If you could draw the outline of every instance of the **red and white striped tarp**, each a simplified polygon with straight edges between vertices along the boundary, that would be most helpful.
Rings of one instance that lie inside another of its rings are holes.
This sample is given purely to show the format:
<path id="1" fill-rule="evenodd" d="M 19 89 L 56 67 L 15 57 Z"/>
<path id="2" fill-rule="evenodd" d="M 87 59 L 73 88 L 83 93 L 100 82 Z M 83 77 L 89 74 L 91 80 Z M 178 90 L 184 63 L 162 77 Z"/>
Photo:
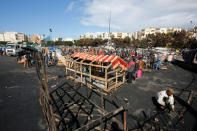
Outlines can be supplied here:
<path id="1" fill-rule="evenodd" d="M 72 55 L 72 57 L 76 58 L 80 58 L 80 59 L 93 61 L 98 62 L 104 62 L 102 63 L 108 62 L 112 63 L 112 67 L 115 69 L 116 68 L 119 66 L 125 70 L 127 70 L 127 65 L 128 67 L 127 63 L 118 56 L 101 55 L 91 55 L 87 53 L 81 53 L 79 52 Z"/>

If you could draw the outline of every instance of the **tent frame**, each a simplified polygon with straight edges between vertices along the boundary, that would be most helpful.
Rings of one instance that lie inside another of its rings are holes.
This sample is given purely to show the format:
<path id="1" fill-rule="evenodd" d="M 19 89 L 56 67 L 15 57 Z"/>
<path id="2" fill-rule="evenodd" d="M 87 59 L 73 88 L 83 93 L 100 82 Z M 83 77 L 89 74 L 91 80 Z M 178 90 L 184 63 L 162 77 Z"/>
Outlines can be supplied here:
<path id="1" fill-rule="evenodd" d="M 103 89 L 108 92 L 109 92 L 114 89 L 116 90 L 118 87 L 125 83 L 125 78 L 126 72 L 120 67 L 118 67 L 115 69 L 112 68 L 112 64 L 110 63 L 106 63 L 109 65 L 105 65 L 105 63 L 92 61 L 89 61 L 78 58 L 67 57 L 65 60 L 66 72 L 67 77 L 83 84 L 85 84 L 89 87 L 92 87 L 93 81 L 100 81 L 105 83 L 103 84 L 105 84 Z M 102 71 L 104 74 L 104 76 L 98 76 L 92 73 L 96 70 L 97 71 Z M 89 74 L 83 72 L 83 69 L 88 67 L 89 71 Z M 109 76 L 113 74 L 113 78 Z M 84 78 L 89 78 L 89 80 L 85 79 L 84 81 Z"/>

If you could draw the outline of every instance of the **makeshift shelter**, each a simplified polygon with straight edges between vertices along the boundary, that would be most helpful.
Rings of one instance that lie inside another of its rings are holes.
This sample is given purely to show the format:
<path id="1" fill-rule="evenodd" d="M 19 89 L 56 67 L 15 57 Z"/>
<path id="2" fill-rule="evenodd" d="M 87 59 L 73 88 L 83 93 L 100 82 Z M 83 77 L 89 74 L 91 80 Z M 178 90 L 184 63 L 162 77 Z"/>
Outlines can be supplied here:
<path id="1" fill-rule="evenodd" d="M 59 59 L 63 62 L 66 67 L 66 73 L 69 77 L 70 78 L 82 83 L 83 83 L 90 87 L 94 85 L 105 90 L 106 91 L 110 91 L 113 89 L 115 89 L 121 85 L 125 82 L 125 78 L 127 67 L 127 63 L 118 56 L 100 55 L 91 55 L 87 53 L 79 53 L 79 52 L 74 54 L 70 57 L 65 59 L 62 55 Z M 70 71 L 69 73 L 68 75 L 68 71 Z"/>

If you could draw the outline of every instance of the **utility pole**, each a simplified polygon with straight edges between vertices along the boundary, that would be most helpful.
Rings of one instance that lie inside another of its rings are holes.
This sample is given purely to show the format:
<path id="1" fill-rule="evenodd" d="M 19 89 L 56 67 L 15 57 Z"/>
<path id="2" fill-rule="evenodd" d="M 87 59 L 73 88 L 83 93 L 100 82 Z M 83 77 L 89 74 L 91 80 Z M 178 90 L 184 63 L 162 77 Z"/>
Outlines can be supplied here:
<path id="1" fill-rule="evenodd" d="M 50 34 L 50 41 L 54 41 L 52 39 L 52 28 L 49 28 Z"/>
<path id="2" fill-rule="evenodd" d="M 110 26 L 111 22 L 111 9 L 110 9 L 109 22 L 109 31 L 108 42 L 111 46 L 111 36 L 110 31 L 111 33 L 110 28 L 111 24 Z"/>

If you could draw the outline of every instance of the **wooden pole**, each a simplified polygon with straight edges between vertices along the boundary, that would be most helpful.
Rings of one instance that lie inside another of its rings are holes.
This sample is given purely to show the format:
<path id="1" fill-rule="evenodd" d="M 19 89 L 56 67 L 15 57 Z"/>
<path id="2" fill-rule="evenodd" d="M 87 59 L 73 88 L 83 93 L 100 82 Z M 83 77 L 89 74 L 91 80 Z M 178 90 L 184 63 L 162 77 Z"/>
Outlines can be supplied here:
<path id="1" fill-rule="evenodd" d="M 127 113 L 128 112 L 124 111 L 124 131 L 128 130 L 127 129 Z"/>
<path id="2" fill-rule="evenodd" d="M 125 72 L 122 74 L 124 74 L 123 77 L 123 84 L 125 81 Z"/>
<path id="3" fill-rule="evenodd" d="M 105 109 L 104 98 L 102 92 L 101 95 L 101 103 L 103 111 L 104 113 Z"/>
<path id="4" fill-rule="evenodd" d="M 90 64 L 89 69 L 89 79 L 90 83 L 92 78 L 91 77 L 91 71 L 92 73 L 91 69 L 92 69 Z"/>
<path id="5" fill-rule="evenodd" d="M 105 91 L 107 91 L 108 82 L 107 79 L 107 67 L 105 70 L 105 89 L 104 87 Z"/>
<path id="6" fill-rule="evenodd" d="M 66 57 L 66 67 L 65 65 L 66 69 L 66 77 L 68 73 L 67 69 L 67 66 L 69 66 L 69 64 L 67 60 L 69 59 Z"/>
<path id="7" fill-rule="evenodd" d="M 80 63 L 80 67 L 81 77 L 81 82 L 83 82 L 83 76 L 82 73 L 83 75 L 82 70 L 82 63 Z"/>
<path id="8" fill-rule="evenodd" d="M 75 79 L 77 74 L 76 73 L 77 66 L 76 68 L 77 65 L 75 61 L 74 63 L 74 67 L 75 73 Z"/>
<path id="9" fill-rule="evenodd" d="M 118 70 L 116 68 L 116 85 L 118 81 Z"/>

